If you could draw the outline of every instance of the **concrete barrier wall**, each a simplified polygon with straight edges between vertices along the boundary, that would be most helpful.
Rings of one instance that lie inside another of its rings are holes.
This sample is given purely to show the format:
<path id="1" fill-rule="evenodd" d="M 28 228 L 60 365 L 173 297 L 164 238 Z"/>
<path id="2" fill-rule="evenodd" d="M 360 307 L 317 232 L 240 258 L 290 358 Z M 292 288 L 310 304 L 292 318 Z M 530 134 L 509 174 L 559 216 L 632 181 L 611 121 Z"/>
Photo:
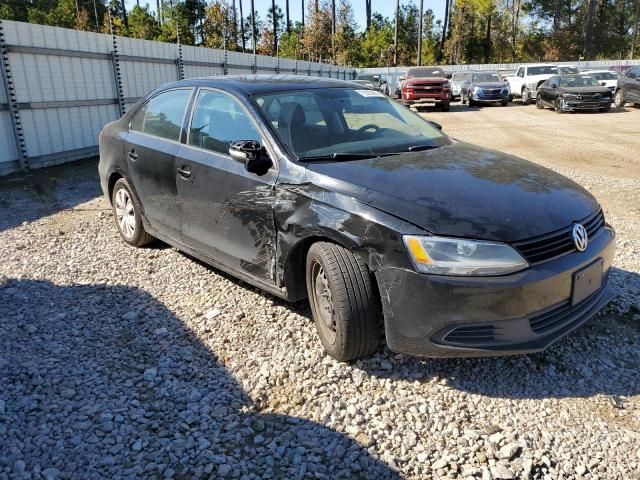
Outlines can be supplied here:
<path id="1" fill-rule="evenodd" d="M 116 119 L 149 91 L 165 83 L 183 78 L 231 74 L 272 73 L 293 73 L 338 78 L 353 78 L 355 71 L 328 65 L 235 52 L 142 40 L 4 20 L 0 20 L 0 45 L 3 65 L 7 73 L 0 84 L 0 176 L 25 168 L 33 168 L 65 162 L 97 154 L 98 135 L 103 125 Z M 6 93 L 7 88 L 14 92 L 13 97 Z"/>

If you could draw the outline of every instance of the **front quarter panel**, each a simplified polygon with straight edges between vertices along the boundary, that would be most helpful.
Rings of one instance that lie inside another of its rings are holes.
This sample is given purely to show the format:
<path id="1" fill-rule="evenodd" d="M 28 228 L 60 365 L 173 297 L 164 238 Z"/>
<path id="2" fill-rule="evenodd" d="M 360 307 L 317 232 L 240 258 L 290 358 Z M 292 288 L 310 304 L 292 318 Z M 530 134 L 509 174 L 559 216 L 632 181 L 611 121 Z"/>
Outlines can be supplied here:
<path id="1" fill-rule="evenodd" d="M 323 176 L 306 170 L 299 182 L 280 181 L 276 187 L 274 213 L 277 233 L 278 255 L 278 284 L 286 287 L 292 300 L 302 299 L 306 293 L 304 282 L 292 271 L 301 259 L 295 256 L 315 241 L 333 241 L 351 250 L 362 258 L 372 272 L 390 265 L 399 268 L 412 268 L 402 241 L 402 234 L 425 234 L 424 230 L 385 212 L 361 203 L 347 195 L 335 192 L 323 185 Z"/>

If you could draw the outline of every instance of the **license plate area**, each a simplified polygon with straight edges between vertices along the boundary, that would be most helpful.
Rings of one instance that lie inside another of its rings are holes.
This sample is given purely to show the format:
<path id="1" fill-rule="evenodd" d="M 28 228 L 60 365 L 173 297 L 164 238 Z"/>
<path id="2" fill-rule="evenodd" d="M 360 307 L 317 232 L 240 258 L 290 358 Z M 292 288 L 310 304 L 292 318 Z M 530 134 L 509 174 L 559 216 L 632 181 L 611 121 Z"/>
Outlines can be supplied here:
<path id="1" fill-rule="evenodd" d="M 600 258 L 588 266 L 578 271 L 573 274 L 571 301 L 572 305 L 576 305 L 600 289 L 602 285 L 602 277 L 604 260 Z"/>

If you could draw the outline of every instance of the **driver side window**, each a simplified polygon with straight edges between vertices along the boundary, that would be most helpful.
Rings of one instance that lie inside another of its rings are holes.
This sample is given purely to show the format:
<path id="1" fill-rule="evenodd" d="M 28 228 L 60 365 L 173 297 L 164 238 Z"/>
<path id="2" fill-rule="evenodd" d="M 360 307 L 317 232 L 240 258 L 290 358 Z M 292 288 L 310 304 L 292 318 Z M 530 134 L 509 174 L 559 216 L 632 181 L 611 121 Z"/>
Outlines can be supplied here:
<path id="1" fill-rule="evenodd" d="M 524 68 L 522 67 L 518 70 L 517 75 L 519 77 L 524 77 Z"/>
<path id="2" fill-rule="evenodd" d="M 254 140 L 262 144 L 262 140 L 259 132 L 245 111 L 237 100 L 222 92 L 202 90 L 199 94 L 190 125 L 188 143 L 190 145 L 226 155 L 228 155 L 229 146 L 233 141 L 244 140 Z"/>

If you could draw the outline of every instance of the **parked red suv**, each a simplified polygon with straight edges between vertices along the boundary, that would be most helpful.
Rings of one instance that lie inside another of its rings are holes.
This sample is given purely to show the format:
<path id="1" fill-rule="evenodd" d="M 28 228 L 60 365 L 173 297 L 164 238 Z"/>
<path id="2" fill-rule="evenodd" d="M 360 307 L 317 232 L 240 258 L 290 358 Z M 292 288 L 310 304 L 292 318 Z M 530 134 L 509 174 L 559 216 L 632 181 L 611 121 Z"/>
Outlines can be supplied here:
<path id="1" fill-rule="evenodd" d="M 408 106 L 416 104 L 421 104 L 432 103 L 440 106 L 441 111 L 448 111 L 450 107 L 451 97 L 451 85 L 449 81 L 450 76 L 438 67 L 414 67 L 408 69 L 405 80 L 402 86 L 402 100 L 404 105 Z"/>

